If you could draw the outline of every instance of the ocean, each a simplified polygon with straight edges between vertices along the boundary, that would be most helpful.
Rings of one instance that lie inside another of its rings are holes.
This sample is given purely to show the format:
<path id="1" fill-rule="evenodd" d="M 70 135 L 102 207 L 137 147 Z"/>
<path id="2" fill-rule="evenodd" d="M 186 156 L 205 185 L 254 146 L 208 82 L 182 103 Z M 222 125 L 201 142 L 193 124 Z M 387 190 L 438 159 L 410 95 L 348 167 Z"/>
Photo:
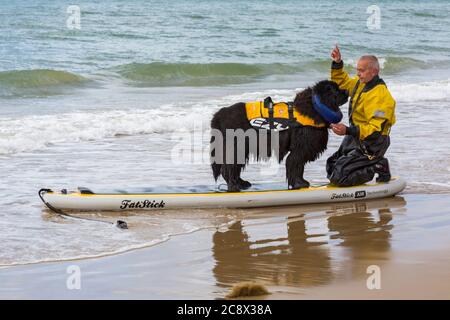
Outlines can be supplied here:
<path id="1" fill-rule="evenodd" d="M 450 127 L 447 122 L 450 117 L 450 3 L 446 1 L 378 1 L 376 10 L 366 1 L 208 1 L 76 1 L 13 0 L 0 2 L 0 243 L 0 266 L 5 266 L 108 255 L 160 243 L 175 235 L 212 227 L 227 227 L 244 213 L 239 210 L 190 211 L 113 214 L 94 212 L 87 216 L 113 221 L 119 217 L 127 220 L 131 228 L 125 232 L 102 224 L 66 219 L 56 216 L 44 208 L 37 195 L 39 188 L 72 189 L 81 186 L 92 188 L 123 188 L 171 185 L 214 184 L 208 158 L 209 123 L 214 112 L 236 102 L 262 99 L 269 95 L 276 101 L 292 100 L 296 92 L 329 77 L 330 53 L 335 44 L 339 44 L 347 70 L 354 74 L 357 58 L 364 54 L 377 54 L 381 63 L 381 75 L 396 100 L 397 124 L 392 128 L 390 148 L 387 155 L 394 175 L 402 176 L 408 184 L 405 194 L 450 194 Z M 250 181 L 285 181 L 284 164 L 271 163 L 251 164 L 243 175 Z M 331 134 L 328 149 L 318 161 L 307 165 L 304 178 L 314 183 L 326 182 L 325 161 L 339 146 L 341 138 Z M 370 18 L 377 9 L 380 13 L 378 21 Z"/>

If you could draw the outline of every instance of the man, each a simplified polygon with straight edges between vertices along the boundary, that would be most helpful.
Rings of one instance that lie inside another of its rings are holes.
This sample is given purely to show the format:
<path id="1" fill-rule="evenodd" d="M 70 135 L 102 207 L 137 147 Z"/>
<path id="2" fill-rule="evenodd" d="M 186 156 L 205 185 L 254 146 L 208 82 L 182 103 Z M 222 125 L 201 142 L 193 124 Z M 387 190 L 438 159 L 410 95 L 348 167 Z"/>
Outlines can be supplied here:
<path id="1" fill-rule="evenodd" d="M 357 76 L 352 78 L 344 70 L 340 51 L 337 44 L 330 55 L 332 59 L 331 80 L 337 83 L 341 89 L 349 90 L 350 101 L 349 106 L 349 127 L 342 123 L 332 124 L 331 128 L 335 134 L 345 137 L 338 151 L 327 160 L 327 173 L 331 183 L 340 186 L 352 186 L 371 181 L 376 173 L 378 174 L 377 182 L 388 182 L 391 177 L 388 162 L 384 155 L 390 144 L 389 132 L 395 121 L 395 102 L 384 82 L 379 76 L 380 69 L 378 59 L 374 56 L 362 56 L 357 63 Z"/>

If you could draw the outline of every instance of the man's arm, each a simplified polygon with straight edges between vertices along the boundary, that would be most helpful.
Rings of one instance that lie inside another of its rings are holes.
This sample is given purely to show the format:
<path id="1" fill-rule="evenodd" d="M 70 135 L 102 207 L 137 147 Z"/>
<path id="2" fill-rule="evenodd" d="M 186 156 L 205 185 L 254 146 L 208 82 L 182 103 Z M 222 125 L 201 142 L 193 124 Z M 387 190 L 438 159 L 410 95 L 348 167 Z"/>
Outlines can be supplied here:
<path id="1" fill-rule="evenodd" d="M 359 125 L 348 127 L 341 123 L 339 124 L 331 124 L 330 126 L 334 133 L 341 135 L 350 135 L 360 140 L 364 140 L 371 136 L 373 133 L 386 134 L 395 122 L 395 102 L 388 90 L 384 85 L 379 85 L 370 91 L 364 103 L 364 110 L 366 121 L 358 124 Z"/>
<path id="2" fill-rule="evenodd" d="M 331 54 L 331 57 L 333 60 L 331 68 L 331 80 L 335 82 L 339 85 L 340 89 L 348 90 L 350 94 L 353 90 L 358 80 L 358 77 L 350 78 L 347 72 L 345 72 L 343 67 L 344 65 L 338 45 L 336 45 Z"/>
<path id="3" fill-rule="evenodd" d="M 343 69 L 343 63 L 338 45 L 337 44 L 331 53 L 331 58 L 333 59 L 331 71 L 331 80 L 337 83 L 341 89 L 348 90 L 350 94 L 351 94 L 357 82 L 357 78 L 352 79 Z M 331 124 L 330 127 L 334 133 L 341 136 L 350 134 L 355 135 L 357 134 L 354 131 L 358 128 L 350 128 L 341 123 L 337 124 Z"/>

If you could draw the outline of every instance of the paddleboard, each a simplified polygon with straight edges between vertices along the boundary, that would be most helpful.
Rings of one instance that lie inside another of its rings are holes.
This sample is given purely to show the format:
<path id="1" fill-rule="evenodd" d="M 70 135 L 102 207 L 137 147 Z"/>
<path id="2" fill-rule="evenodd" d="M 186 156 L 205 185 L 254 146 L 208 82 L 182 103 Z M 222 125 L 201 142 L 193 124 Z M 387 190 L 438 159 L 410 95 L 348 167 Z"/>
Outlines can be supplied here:
<path id="1" fill-rule="evenodd" d="M 136 210 L 153 210 L 191 208 L 244 208 L 278 206 L 351 201 L 381 198 L 392 196 L 402 191 L 406 186 L 406 182 L 397 176 L 386 183 L 379 183 L 373 182 L 362 185 L 350 187 L 338 187 L 327 185 L 318 185 L 296 190 L 286 190 L 286 183 L 266 183 L 254 184 L 249 190 L 233 193 L 218 190 L 209 186 L 150 188 L 122 190 L 92 190 L 88 188 L 79 187 L 76 191 L 69 191 L 63 190 L 58 192 L 48 189 L 40 189 L 39 194 L 42 201 L 51 208 L 58 209 L 69 209 L 85 211 L 102 210 L 113 211 Z"/>

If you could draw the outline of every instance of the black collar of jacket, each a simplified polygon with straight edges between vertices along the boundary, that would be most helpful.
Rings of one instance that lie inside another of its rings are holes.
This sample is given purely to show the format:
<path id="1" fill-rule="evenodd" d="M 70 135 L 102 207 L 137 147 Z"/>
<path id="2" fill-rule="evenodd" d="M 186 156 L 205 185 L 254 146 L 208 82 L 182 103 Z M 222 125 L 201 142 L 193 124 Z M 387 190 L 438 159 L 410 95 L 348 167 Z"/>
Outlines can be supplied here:
<path id="1" fill-rule="evenodd" d="M 369 91 L 378 85 L 383 84 L 381 85 L 386 85 L 383 79 L 382 79 L 377 75 L 375 75 L 374 78 L 367 83 L 362 91 L 363 92 L 367 92 Z"/>

